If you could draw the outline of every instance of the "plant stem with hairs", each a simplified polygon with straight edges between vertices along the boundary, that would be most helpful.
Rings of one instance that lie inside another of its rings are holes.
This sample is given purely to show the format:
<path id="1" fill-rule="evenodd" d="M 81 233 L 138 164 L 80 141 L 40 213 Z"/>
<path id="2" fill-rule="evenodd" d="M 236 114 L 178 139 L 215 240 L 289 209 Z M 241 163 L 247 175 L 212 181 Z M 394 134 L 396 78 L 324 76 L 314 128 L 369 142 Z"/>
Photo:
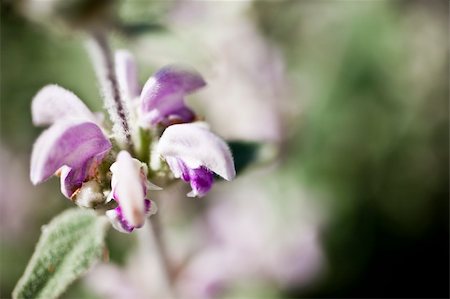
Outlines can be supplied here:
<path id="1" fill-rule="evenodd" d="M 128 114 L 126 110 L 126 106 L 122 99 L 115 71 L 114 59 L 110 49 L 106 35 L 101 31 L 96 31 L 92 33 L 92 39 L 87 45 L 88 50 L 95 68 L 100 84 L 102 88 L 106 106 L 113 125 L 113 131 L 118 137 L 118 139 L 123 141 L 123 144 L 129 151 L 134 152 L 128 119 Z M 161 225 L 158 215 L 154 215 L 153 221 L 148 224 L 150 232 L 148 242 L 155 252 L 160 263 L 160 267 L 165 295 L 171 298 L 175 298 L 172 288 L 173 283 L 172 278 L 169 259 L 161 234 Z"/>
<path id="2" fill-rule="evenodd" d="M 152 218 L 148 223 L 149 229 L 150 248 L 154 249 L 153 255 L 154 253 L 157 257 L 159 262 L 162 284 L 166 298 L 172 299 L 176 298 L 173 288 L 173 277 L 171 269 L 170 261 L 164 242 L 162 235 L 161 224 L 158 214 L 155 214 Z"/>
<path id="3" fill-rule="evenodd" d="M 87 45 L 88 50 L 95 68 L 99 82 L 103 92 L 104 101 L 111 120 L 113 124 L 113 130 L 121 146 L 133 153 L 134 151 L 134 147 L 132 141 L 130 127 L 128 121 L 128 112 L 121 96 L 120 90 L 115 71 L 114 59 L 106 36 L 102 30 L 92 31 L 92 39 Z"/>

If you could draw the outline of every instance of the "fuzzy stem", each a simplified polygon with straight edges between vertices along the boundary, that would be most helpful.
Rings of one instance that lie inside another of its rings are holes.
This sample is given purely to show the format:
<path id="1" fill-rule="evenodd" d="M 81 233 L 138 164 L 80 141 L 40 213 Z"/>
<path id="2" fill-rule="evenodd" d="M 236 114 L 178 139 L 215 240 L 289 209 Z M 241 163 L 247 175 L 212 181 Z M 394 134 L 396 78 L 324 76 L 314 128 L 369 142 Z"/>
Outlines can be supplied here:
<path id="1" fill-rule="evenodd" d="M 125 106 L 121 97 L 120 91 L 115 71 L 114 63 L 114 59 L 106 36 L 102 30 L 92 32 L 93 42 L 95 42 L 88 47 L 101 87 L 102 87 L 108 112 L 113 123 L 113 129 L 118 136 L 121 143 L 125 143 L 125 147 L 132 152 L 134 151 L 130 130 L 127 118 L 128 115 Z"/>
<path id="2" fill-rule="evenodd" d="M 162 274 L 164 277 L 166 291 L 166 295 L 173 299 L 175 295 L 173 291 L 173 277 L 171 274 L 171 270 L 170 263 L 166 248 L 162 238 L 161 229 L 161 225 L 158 213 L 150 217 L 149 225 L 151 229 L 150 234 L 151 232 L 151 238 L 153 241 L 154 246 L 156 250 L 156 254 L 158 255 L 158 259 L 160 262 L 160 266 Z"/>

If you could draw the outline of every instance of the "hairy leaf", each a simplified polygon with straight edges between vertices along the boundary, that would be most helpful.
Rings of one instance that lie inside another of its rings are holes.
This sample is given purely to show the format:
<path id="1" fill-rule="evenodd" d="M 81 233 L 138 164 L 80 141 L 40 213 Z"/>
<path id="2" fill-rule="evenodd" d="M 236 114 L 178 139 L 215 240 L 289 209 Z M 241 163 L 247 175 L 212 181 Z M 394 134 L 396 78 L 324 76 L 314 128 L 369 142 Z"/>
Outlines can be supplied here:
<path id="1" fill-rule="evenodd" d="M 33 255 L 23 275 L 16 286 L 13 292 L 13 298 L 44 298 L 48 299 L 55 298 L 62 294 L 70 284 L 87 271 L 102 255 L 105 247 L 104 242 L 106 231 L 108 227 L 108 223 L 106 219 L 98 216 L 92 211 L 77 209 L 72 209 L 64 212 L 55 218 L 47 225 L 43 226 L 42 233 Z"/>

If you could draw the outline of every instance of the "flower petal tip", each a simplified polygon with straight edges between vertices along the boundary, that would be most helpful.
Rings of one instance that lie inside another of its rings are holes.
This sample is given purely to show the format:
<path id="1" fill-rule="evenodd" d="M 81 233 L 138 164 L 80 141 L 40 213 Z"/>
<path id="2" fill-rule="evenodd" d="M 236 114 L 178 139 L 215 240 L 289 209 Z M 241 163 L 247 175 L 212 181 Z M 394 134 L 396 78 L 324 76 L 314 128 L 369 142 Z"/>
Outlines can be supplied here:
<path id="1" fill-rule="evenodd" d="M 132 101 L 139 96 L 139 90 L 138 73 L 136 64 L 133 55 L 129 51 L 121 49 L 115 52 L 115 69 L 119 86 L 123 95 L 128 101 Z"/>
<path id="2" fill-rule="evenodd" d="M 161 122 L 169 122 L 173 121 L 184 122 L 192 122 L 195 118 L 195 114 L 185 105 L 184 96 L 193 92 L 206 85 L 206 83 L 201 75 L 197 72 L 189 67 L 174 65 L 168 65 L 156 72 L 154 76 L 150 77 L 143 87 L 141 94 L 141 110 L 142 122 L 151 125 L 155 125 Z"/>
<path id="3" fill-rule="evenodd" d="M 157 152 L 168 161 L 172 158 L 176 158 L 182 160 L 189 169 L 196 169 L 203 166 L 227 180 L 232 180 L 236 175 L 234 163 L 231 151 L 226 142 L 203 126 L 193 123 L 181 124 L 173 125 L 167 128 L 162 135 L 157 146 Z M 173 173 L 176 175 L 180 173 Z"/>
<path id="4" fill-rule="evenodd" d="M 80 118 L 86 120 L 95 121 L 96 119 L 94 115 L 87 107 L 74 93 L 55 84 L 45 85 L 42 89 L 40 89 L 33 99 L 31 106 L 32 121 L 34 125 L 41 126 L 50 125 L 57 121 L 68 117 L 73 118 Z"/>
<path id="5" fill-rule="evenodd" d="M 154 184 L 151 182 L 147 180 L 146 182 L 147 190 L 158 191 L 164 190 L 163 189 L 163 188 L 159 186 Z"/>
<path id="6" fill-rule="evenodd" d="M 166 86 L 166 85 L 179 90 L 187 94 L 205 86 L 206 86 L 206 82 L 199 72 L 198 72 L 193 68 L 189 66 L 185 65 L 178 65 L 173 64 L 165 66 L 155 73 L 154 77 L 159 84 Z"/>

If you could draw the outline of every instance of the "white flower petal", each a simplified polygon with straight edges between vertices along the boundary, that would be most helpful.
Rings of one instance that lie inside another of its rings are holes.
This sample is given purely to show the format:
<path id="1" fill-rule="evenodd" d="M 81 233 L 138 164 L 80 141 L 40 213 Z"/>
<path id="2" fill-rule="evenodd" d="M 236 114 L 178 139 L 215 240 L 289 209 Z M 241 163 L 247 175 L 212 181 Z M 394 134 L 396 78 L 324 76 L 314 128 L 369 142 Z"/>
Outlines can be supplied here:
<path id="1" fill-rule="evenodd" d="M 185 124 L 180 124 L 169 126 L 162 135 L 157 146 L 158 153 L 165 158 L 180 158 L 189 168 L 194 169 L 204 166 L 227 180 L 232 180 L 235 176 L 235 168 L 231 152 L 228 146 L 223 140 L 203 126 L 195 123 L 189 123 Z"/>
<path id="2" fill-rule="evenodd" d="M 181 178 L 183 172 L 178 162 L 177 158 L 173 157 L 166 157 L 166 161 L 175 178 Z"/>
<path id="3" fill-rule="evenodd" d="M 81 100 L 73 93 L 57 85 L 47 85 L 40 90 L 35 96 L 32 101 L 31 109 L 32 111 L 32 118 L 33 124 L 41 126 L 44 125 L 51 125 L 56 121 L 67 117 L 76 118 L 97 122 L 97 120 L 95 116 Z"/>
<path id="4" fill-rule="evenodd" d="M 121 151 L 118 155 L 115 163 L 111 166 L 112 176 L 112 187 L 115 198 L 121 207 L 125 218 L 132 226 L 139 227 L 143 225 L 145 220 L 145 206 L 144 202 L 145 196 L 141 173 L 141 165 L 136 163 L 129 153 L 125 151 Z"/>
<path id="5" fill-rule="evenodd" d="M 139 87 L 137 73 L 137 67 L 134 58 L 130 52 L 126 50 L 120 50 L 115 52 L 115 66 L 116 74 L 119 86 L 122 94 L 126 100 L 130 101 L 134 100 L 139 97 Z"/>

